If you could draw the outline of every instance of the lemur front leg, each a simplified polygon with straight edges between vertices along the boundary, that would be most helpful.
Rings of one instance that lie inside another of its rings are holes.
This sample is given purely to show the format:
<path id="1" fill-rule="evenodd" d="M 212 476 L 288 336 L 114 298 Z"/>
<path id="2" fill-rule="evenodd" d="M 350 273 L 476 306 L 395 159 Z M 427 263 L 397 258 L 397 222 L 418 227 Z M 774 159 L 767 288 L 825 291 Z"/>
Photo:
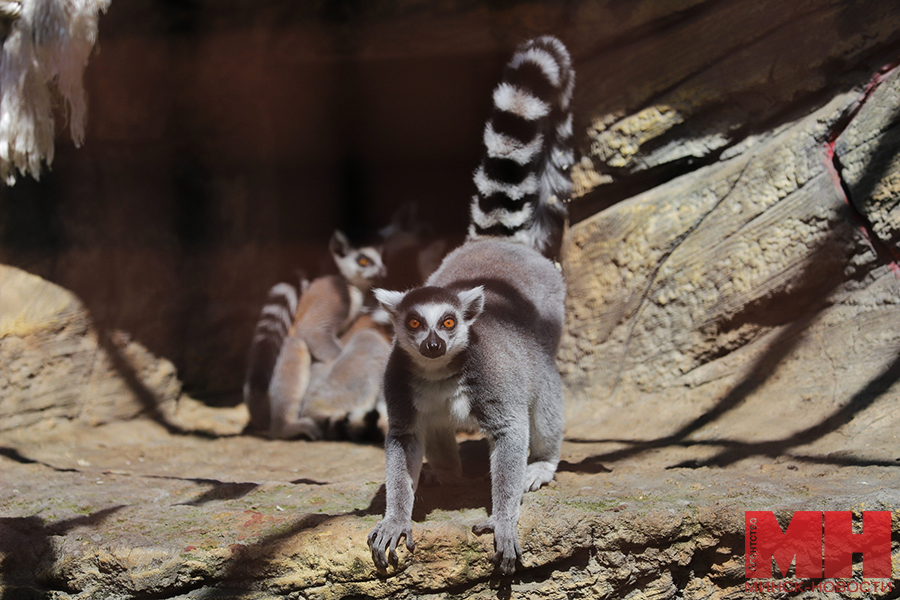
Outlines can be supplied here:
<path id="1" fill-rule="evenodd" d="M 508 426 L 490 434 L 492 445 L 490 460 L 491 464 L 492 499 L 492 514 L 486 521 L 473 527 L 473 532 L 477 535 L 490 531 L 494 534 L 495 555 L 493 561 L 504 575 L 512 574 L 515 570 L 517 560 L 521 559 L 522 553 L 518 542 L 517 529 L 526 470 L 528 446 L 528 427 L 526 423 L 513 422 Z"/>
<path id="2" fill-rule="evenodd" d="M 395 550 L 399 544 L 401 537 L 405 537 L 407 549 L 411 551 L 415 548 L 412 533 L 412 515 L 415 493 L 423 461 L 423 445 L 416 433 L 408 432 L 398 433 L 389 431 L 385 443 L 386 467 L 386 508 L 384 517 L 369 534 L 368 542 L 374 563 L 378 569 L 387 569 L 389 564 L 396 565 L 398 561 Z"/>

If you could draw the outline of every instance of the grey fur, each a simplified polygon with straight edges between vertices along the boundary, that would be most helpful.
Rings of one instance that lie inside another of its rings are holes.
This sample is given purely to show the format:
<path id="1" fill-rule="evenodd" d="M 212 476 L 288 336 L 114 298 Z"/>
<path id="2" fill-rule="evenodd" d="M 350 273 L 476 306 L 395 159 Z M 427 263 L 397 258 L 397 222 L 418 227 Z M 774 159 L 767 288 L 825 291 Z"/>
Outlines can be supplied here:
<path id="1" fill-rule="evenodd" d="M 377 421 L 379 408 L 381 404 L 380 414 L 384 414 L 381 380 L 391 345 L 382 332 L 375 328 L 364 328 L 350 334 L 338 359 L 330 363 L 316 363 L 311 372 L 311 381 L 300 411 L 301 420 L 310 423 L 308 439 L 330 439 L 339 438 L 360 439 L 372 435 L 374 427 L 368 422 L 371 415 Z"/>
<path id="2" fill-rule="evenodd" d="M 448 256 L 423 288 L 399 295 L 376 291 L 376 296 L 394 319 L 395 341 L 386 370 L 384 388 L 389 420 L 386 444 L 386 516 L 368 537 L 375 565 L 385 569 L 390 561 L 396 561 L 395 548 L 402 536 L 412 550 L 411 519 L 413 501 L 424 455 L 439 479 L 462 475 L 455 437 L 456 428 L 473 419 L 491 441 L 492 513 L 489 519 L 475 528 L 476 533 L 494 531 L 496 561 L 502 573 L 512 573 L 521 554 L 516 532 L 522 494 L 552 480 L 558 462 L 563 430 L 561 383 L 554 361 L 563 326 L 565 286 L 561 275 L 551 261 L 527 245 L 498 239 L 485 239 L 468 242 Z M 411 315 L 419 319 L 429 312 L 458 319 L 455 337 L 435 330 L 435 322 L 426 323 L 427 330 L 411 332 L 407 322 Z M 423 355 L 422 343 L 431 335 L 444 338 L 445 354 L 431 359 Z M 456 305 L 447 300 L 448 295 L 456 295 Z M 433 311 L 435 306 L 446 306 L 447 310 Z"/>
<path id="3" fill-rule="evenodd" d="M 395 337 L 383 380 L 388 416 L 386 443 L 386 514 L 369 535 L 368 542 L 376 568 L 384 569 L 397 561 L 395 549 L 404 536 L 408 550 L 414 550 L 411 521 L 414 499 L 424 457 L 439 480 L 460 478 L 461 468 L 455 432 L 474 421 L 487 436 L 491 447 L 492 515 L 472 530 L 494 533 L 495 563 L 503 574 L 513 573 L 521 554 L 516 531 L 522 495 L 552 480 L 558 464 L 563 432 L 562 386 L 555 362 L 564 320 L 565 285 L 561 273 L 549 258 L 556 255 L 565 221 L 571 154 L 567 144 L 571 131 L 570 101 L 575 78 L 568 52 L 559 40 L 546 36 L 522 44 L 507 66 L 503 80 L 494 93 L 494 110 L 485 131 L 486 154 L 474 178 L 479 193 L 473 198 L 468 242 L 448 255 L 423 287 L 404 293 L 375 289 L 375 298 L 392 317 Z M 523 141 L 523 132 L 534 130 L 534 135 Z"/>
<path id="4" fill-rule="evenodd" d="M 281 389 L 283 378 L 273 378 L 270 393 L 273 415 L 281 414 L 284 418 L 272 420 L 278 423 L 278 429 L 269 431 L 271 436 L 286 439 L 301 437 L 311 440 L 344 438 L 361 439 L 373 436 L 378 414 L 384 414 L 380 383 L 390 346 L 381 332 L 372 328 L 363 328 L 350 334 L 339 355 L 335 361 L 309 363 L 309 353 L 300 348 L 283 354 L 296 357 L 297 365 L 284 365 L 283 372 L 290 372 L 302 378 Z M 290 339 L 285 344 L 296 343 L 302 345 L 302 340 Z"/>

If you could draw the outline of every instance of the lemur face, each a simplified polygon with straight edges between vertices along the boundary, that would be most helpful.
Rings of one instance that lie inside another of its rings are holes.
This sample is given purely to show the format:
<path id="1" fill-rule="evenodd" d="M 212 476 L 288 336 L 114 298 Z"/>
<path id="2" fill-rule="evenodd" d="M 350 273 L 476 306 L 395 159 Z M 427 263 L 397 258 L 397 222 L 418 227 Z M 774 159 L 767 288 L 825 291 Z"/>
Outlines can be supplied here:
<path id="1" fill-rule="evenodd" d="M 461 337 L 467 337 L 466 324 L 462 322 L 457 314 L 457 308 L 449 304 L 443 303 L 417 305 L 408 310 L 404 316 L 402 326 L 398 322 L 397 327 L 402 327 L 402 337 L 408 347 L 417 349 L 422 356 L 431 359 L 436 359 L 446 355 L 449 348 L 451 355 Z"/>
<path id="2" fill-rule="evenodd" d="M 431 362 L 436 366 L 443 365 L 468 346 L 470 328 L 481 313 L 484 305 L 484 292 L 482 286 L 456 293 L 444 288 L 428 287 L 416 289 L 406 293 L 378 289 L 374 291 L 375 297 L 392 318 L 397 344 L 418 363 L 428 367 Z"/>
<path id="3" fill-rule="evenodd" d="M 351 284 L 360 289 L 365 290 L 369 289 L 374 282 L 387 274 L 383 263 L 381 248 L 375 246 L 353 247 L 342 232 L 336 230 L 329 245 L 332 256 L 341 273 Z"/>

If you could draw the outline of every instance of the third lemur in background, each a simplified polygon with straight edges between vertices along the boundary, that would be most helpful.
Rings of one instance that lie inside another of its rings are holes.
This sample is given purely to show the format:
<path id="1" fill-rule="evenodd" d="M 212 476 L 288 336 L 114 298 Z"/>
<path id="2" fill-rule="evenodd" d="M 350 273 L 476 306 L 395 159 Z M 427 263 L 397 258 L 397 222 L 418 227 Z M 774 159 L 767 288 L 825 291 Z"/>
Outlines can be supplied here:
<path id="1" fill-rule="evenodd" d="M 491 446 L 492 514 L 473 530 L 477 533 L 494 532 L 495 562 L 503 574 L 512 573 L 521 554 L 516 530 L 522 493 L 537 489 L 554 478 L 563 432 L 561 381 L 554 361 L 563 328 L 565 285 L 561 274 L 552 261 L 559 251 L 571 187 L 569 169 L 575 159 L 568 143 L 573 131 L 570 104 L 575 78 L 568 51 L 557 38 L 543 36 L 518 47 L 493 94 L 494 107 L 484 132 L 485 154 L 474 178 L 478 192 L 472 200 L 469 240 L 447 256 L 425 286 L 406 292 L 374 290 L 375 297 L 391 316 L 396 334 L 383 381 L 388 414 L 388 432 L 386 440 L 386 515 L 367 538 L 375 565 L 382 569 L 397 561 L 395 549 L 404 536 L 408 549 L 413 550 L 411 515 L 424 455 L 438 478 L 456 478 L 462 473 L 455 436 L 458 425 L 474 421 L 486 433 Z"/>
<path id="2" fill-rule="evenodd" d="M 263 431 L 276 438 L 304 437 L 317 439 L 323 436 L 322 423 L 338 415 L 342 417 L 364 406 L 374 408 L 378 394 L 377 383 L 387 350 L 387 343 L 375 324 L 368 320 L 357 322 L 372 284 L 386 274 L 378 246 L 354 247 L 340 231 L 336 231 L 329 244 L 329 250 L 340 274 L 320 277 L 310 283 L 302 282 L 300 298 L 292 285 L 281 283 L 273 287 L 256 328 L 251 346 L 244 388 L 244 398 L 251 415 L 250 428 Z"/>

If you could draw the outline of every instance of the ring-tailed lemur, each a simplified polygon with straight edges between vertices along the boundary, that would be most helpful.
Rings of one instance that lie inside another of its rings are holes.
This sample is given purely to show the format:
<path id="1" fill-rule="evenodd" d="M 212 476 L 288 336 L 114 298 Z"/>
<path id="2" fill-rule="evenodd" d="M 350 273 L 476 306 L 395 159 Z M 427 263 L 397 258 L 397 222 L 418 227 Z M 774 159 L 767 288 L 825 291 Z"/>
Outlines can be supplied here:
<path id="1" fill-rule="evenodd" d="M 271 437 L 284 438 L 303 436 L 316 439 L 322 436 L 321 429 L 310 424 L 319 422 L 324 415 L 304 409 L 309 385 L 318 381 L 317 389 L 324 389 L 319 377 L 313 382 L 312 366 L 315 361 L 327 364 L 342 374 L 345 361 L 359 365 L 355 354 L 371 350 L 375 341 L 369 334 L 363 335 L 362 342 L 344 346 L 339 338 L 360 316 L 368 292 L 373 282 L 385 275 L 380 249 L 374 246 L 354 247 L 340 231 L 335 231 L 328 248 L 341 274 L 321 277 L 305 285 L 299 298 L 293 286 L 283 283 L 274 286 L 262 311 L 251 346 L 244 388 L 244 398 L 251 416 L 249 429 L 267 432 Z M 352 371 L 352 376 L 377 381 L 383 364 L 383 358 L 376 365 Z M 345 382 L 334 382 L 334 386 L 346 385 L 355 386 L 363 385 L 356 379 Z M 335 365 L 346 351 L 350 352 L 339 365 Z M 310 408 L 322 408 L 321 403 L 313 403 Z"/>
<path id="2" fill-rule="evenodd" d="M 270 289 L 253 333 L 247 362 L 248 366 L 243 384 L 243 396 L 250 413 L 249 429 L 267 430 L 270 419 L 270 408 L 268 400 L 268 388 L 286 337 L 291 327 L 297 308 L 299 294 L 308 289 L 309 282 L 301 275 L 299 288 L 287 282 L 278 283 Z"/>
<path id="3" fill-rule="evenodd" d="M 491 444 L 492 515 L 473 531 L 494 533 L 495 562 L 503 574 L 512 573 L 521 554 L 516 530 L 523 491 L 535 490 L 554 478 L 563 432 L 561 382 L 554 360 L 563 328 L 565 287 L 562 275 L 550 259 L 558 251 L 570 192 L 569 168 L 574 158 L 568 144 L 573 129 L 569 107 L 575 79 L 567 50 L 557 38 L 543 36 L 520 46 L 506 67 L 502 81 L 494 91 L 494 108 L 484 132 L 486 154 L 474 177 L 478 192 L 472 201 L 469 240 L 447 256 L 425 286 L 405 293 L 376 289 L 374 295 L 393 319 L 395 338 L 383 381 L 388 414 L 388 434 L 386 440 L 386 516 L 367 537 L 375 565 L 383 569 L 397 560 L 395 550 L 403 536 L 409 549 L 413 549 L 411 514 L 424 454 L 436 475 L 460 476 L 461 468 L 455 434 L 457 426 L 473 419 L 487 435 Z"/>

